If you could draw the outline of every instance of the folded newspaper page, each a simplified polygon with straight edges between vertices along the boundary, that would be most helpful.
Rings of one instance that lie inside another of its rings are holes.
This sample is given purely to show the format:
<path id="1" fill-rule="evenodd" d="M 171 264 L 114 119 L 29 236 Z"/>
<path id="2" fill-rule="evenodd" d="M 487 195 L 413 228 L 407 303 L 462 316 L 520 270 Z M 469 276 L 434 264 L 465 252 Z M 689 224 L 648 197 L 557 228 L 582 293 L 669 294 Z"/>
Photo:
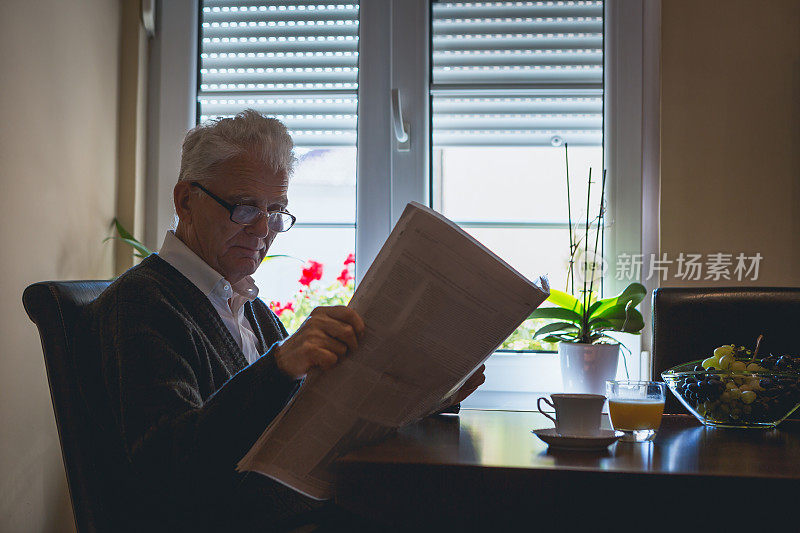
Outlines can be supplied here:
<path id="1" fill-rule="evenodd" d="M 325 372 L 311 372 L 291 402 L 281 412 L 237 465 L 239 471 L 256 471 L 315 499 L 331 499 L 334 489 L 333 461 L 354 448 L 384 437 L 396 429 L 438 411 L 478 367 L 550 294 L 546 277 L 532 283 L 456 225 L 429 208 L 415 202 L 408 205 L 348 304 L 362 316 L 367 329 L 358 347 Z"/>

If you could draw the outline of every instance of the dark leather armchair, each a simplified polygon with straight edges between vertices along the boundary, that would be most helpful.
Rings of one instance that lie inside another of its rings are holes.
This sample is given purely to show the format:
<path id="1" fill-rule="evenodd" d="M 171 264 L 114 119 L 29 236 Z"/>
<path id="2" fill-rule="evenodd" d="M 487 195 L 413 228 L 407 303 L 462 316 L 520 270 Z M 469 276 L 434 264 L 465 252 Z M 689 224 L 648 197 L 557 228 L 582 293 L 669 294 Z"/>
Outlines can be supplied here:
<path id="1" fill-rule="evenodd" d="M 795 330 L 800 313 L 800 288 L 714 287 L 694 287 L 690 288 L 658 288 L 653 293 L 653 379 L 660 379 L 661 372 L 680 363 L 709 357 L 715 348 L 724 344 L 742 345 L 753 348 L 759 335 L 764 334 L 760 353 L 798 353 L 800 348 Z M 682 413 L 687 412 L 669 392 L 665 413 Z"/>
<path id="2" fill-rule="evenodd" d="M 126 492 L 125 458 L 113 422 L 109 414 L 105 392 L 100 379 L 100 364 L 97 354 L 76 351 L 76 333 L 85 330 L 82 314 L 84 307 L 93 300 L 109 285 L 110 281 L 37 282 L 26 288 L 23 294 L 23 303 L 28 315 L 39 329 L 53 405 L 67 476 L 71 500 L 78 531 L 84 532 L 129 530 L 131 523 L 123 509 L 130 508 L 129 496 Z"/>

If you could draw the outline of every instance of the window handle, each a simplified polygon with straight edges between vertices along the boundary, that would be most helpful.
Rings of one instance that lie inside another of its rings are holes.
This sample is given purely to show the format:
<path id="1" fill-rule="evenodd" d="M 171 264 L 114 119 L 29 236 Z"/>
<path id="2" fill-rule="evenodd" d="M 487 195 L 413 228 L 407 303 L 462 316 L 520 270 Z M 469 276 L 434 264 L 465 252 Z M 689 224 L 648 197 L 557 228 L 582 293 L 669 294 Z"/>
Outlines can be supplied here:
<path id="1" fill-rule="evenodd" d="M 394 134 L 398 144 L 397 149 L 400 151 L 409 151 L 409 137 L 410 125 L 403 120 L 399 89 L 396 88 L 391 90 L 391 96 L 392 114 Z"/>
<path id="2" fill-rule="evenodd" d="M 148 37 L 153 37 L 155 34 L 155 0 L 143 0 L 141 3 L 141 18 Z"/>

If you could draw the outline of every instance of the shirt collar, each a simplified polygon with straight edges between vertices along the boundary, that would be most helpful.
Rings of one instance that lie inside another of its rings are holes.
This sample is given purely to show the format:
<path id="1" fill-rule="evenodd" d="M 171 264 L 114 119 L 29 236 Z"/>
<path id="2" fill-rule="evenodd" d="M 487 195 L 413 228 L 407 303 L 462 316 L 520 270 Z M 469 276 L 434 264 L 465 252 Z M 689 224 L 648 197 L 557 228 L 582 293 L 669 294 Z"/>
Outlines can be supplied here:
<path id="1" fill-rule="evenodd" d="M 195 285 L 202 293 L 208 297 L 212 295 L 228 299 L 236 295 L 251 301 L 257 297 L 259 291 L 251 276 L 247 276 L 235 284 L 230 283 L 196 254 L 170 230 L 166 234 L 161 248 L 157 254 L 175 268 Z"/>

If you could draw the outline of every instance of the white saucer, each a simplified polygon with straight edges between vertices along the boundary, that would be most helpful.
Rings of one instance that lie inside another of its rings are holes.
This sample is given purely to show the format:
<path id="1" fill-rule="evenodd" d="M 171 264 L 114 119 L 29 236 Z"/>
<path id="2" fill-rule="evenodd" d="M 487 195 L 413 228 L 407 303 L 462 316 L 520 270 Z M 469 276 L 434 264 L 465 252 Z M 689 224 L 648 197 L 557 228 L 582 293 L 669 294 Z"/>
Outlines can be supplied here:
<path id="1" fill-rule="evenodd" d="M 548 444 L 552 448 L 568 450 L 575 450 L 590 451 L 603 450 L 623 436 L 623 433 L 605 429 L 601 429 L 597 436 L 563 436 L 558 434 L 554 428 L 532 430 L 532 433 Z"/>

